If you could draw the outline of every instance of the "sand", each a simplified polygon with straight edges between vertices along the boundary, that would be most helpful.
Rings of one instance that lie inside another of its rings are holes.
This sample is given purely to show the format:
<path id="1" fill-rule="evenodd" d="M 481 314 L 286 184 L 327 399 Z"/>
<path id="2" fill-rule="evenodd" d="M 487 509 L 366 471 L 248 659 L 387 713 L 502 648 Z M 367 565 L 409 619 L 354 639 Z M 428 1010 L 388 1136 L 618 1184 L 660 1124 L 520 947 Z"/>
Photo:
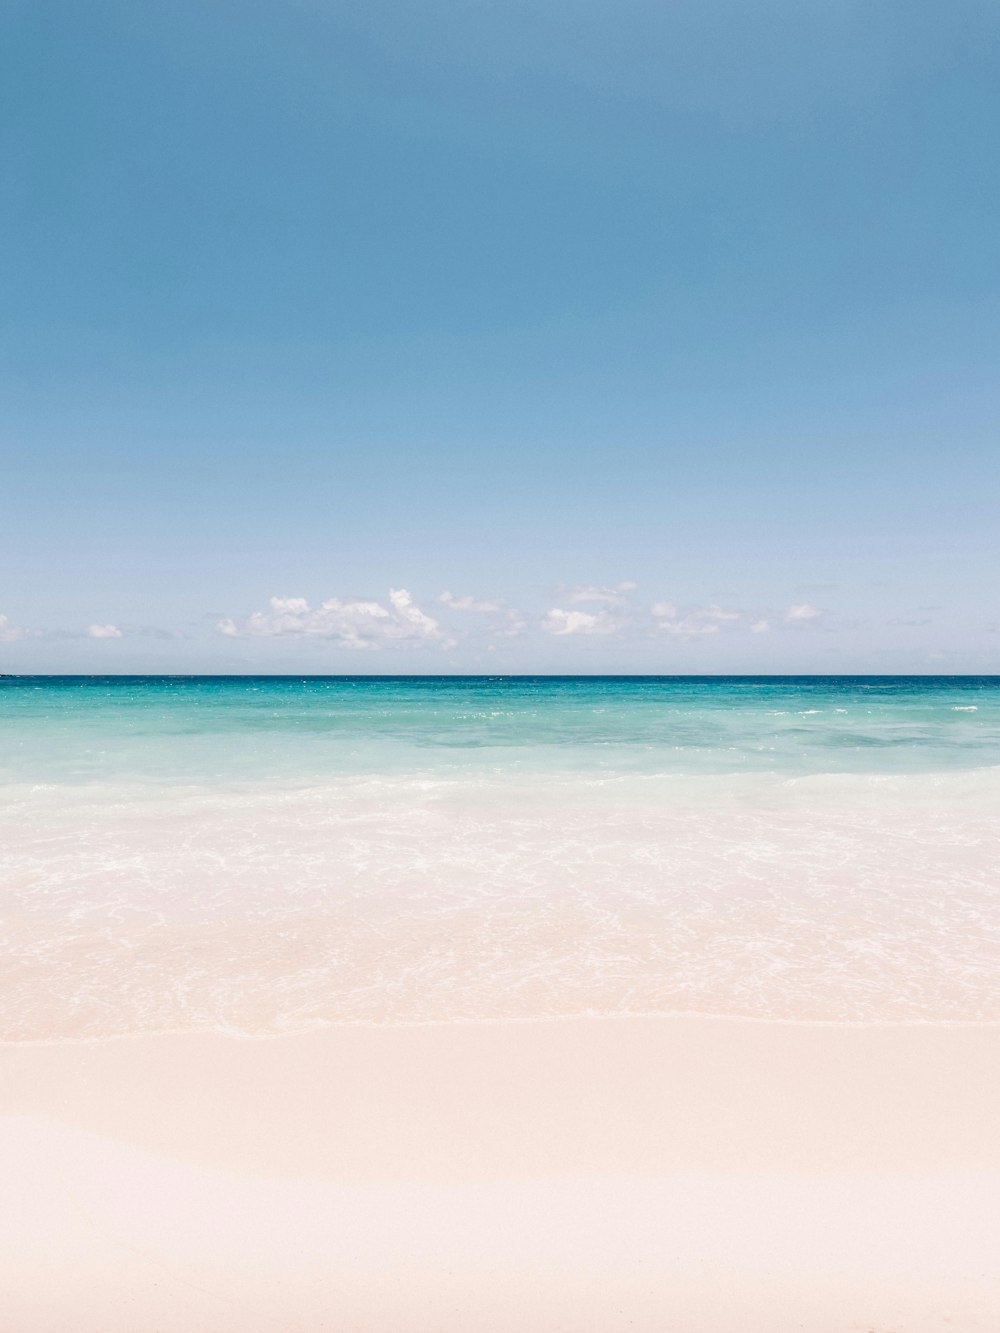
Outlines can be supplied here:
<path id="1" fill-rule="evenodd" d="M 931 1027 L 836 1028 L 682 1018 L 633 1018 L 401 1028 L 347 1028 L 262 1040 L 205 1034 L 0 1048 L 0 1328 L 3 1333 L 256 1333 L 290 1331 L 609 1333 L 620 1330 L 690 1333 L 914 1333 L 1000 1328 L 1000 1029 Z"/>

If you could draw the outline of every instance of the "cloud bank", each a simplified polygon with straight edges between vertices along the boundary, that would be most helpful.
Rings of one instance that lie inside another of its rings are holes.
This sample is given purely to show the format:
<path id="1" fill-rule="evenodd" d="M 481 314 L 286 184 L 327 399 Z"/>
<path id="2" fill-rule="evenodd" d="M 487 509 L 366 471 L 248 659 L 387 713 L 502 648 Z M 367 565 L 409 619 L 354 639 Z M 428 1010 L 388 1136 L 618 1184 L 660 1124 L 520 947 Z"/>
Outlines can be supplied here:
<path id="1" fill-rule="evenodd" d="M 267 610 L 254 612 L 242 622 L 226 617 L 217 622 L 218 631 L 229 637 L 317 637 L 335 641 L 344 647 L 355 650 L 377 650 L 389 643 L 408 643 L 436 641 L 448 646 L 452 642 L 443 632 L 438 621 L 424 613 L 415 603 L 407 589 L 389 589 L 388 606 L 376 601 L 329 599 L 314 608 L 302 597 L 271 597 Z"/>
<path id="2" fill-rule="evenodd" d="M 443 591 L 436 597 L 444 621 L 423 611 L 406 588 L 391 589 L 386 600 L 332 597 L 314 606 L 303 597 L 272 597 L 265 610 L 258 610 L 241 620 L 225 616 L 216 622 L 218 631 L 232 638 L 275 638 L 308 637 L 329 640 L 349 649 L 371 651 L 400 644 L 435 644 L 445 649 L 480 636 L 496 640 L 537 633 L 556 638 L 609 637 L 630 633 L 642 637 L 667 635 L 682 640 L 717 635 L 724 630 L 735 629 L 756 636 L 778 629 L 807 627 L 818 621 L 825 613 L 809 603 L 797 603 L 780 610 L 763 608 L 747 611 L 714 603 L 681 605 L 665 600 L 643 605 L 630 596 L 638 586 L 629 580 L 612 585 L 578 585 L 561 589 L 562 604 L 530 616 L 497 597 Z M 115 637 L 121 632 L 110 626 L 91 626 L 87 632 L 94 637 Z"/>

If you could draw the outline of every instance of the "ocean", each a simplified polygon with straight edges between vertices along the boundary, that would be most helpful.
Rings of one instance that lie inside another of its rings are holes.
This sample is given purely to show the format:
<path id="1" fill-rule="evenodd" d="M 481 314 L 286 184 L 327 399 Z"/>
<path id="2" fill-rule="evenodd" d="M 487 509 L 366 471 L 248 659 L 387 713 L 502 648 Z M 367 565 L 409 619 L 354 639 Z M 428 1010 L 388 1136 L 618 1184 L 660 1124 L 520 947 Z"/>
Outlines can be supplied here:
<path id="1" fill-rule="evenodd" d="M 2 677 L 0 685 L 0 1040 L 48 1040 L 205 1029 L 264 1035 L 319 1026 L 682 1013 L 828 1023 L 956 1023 L 1000 1020 L 1000 677 Z"/>

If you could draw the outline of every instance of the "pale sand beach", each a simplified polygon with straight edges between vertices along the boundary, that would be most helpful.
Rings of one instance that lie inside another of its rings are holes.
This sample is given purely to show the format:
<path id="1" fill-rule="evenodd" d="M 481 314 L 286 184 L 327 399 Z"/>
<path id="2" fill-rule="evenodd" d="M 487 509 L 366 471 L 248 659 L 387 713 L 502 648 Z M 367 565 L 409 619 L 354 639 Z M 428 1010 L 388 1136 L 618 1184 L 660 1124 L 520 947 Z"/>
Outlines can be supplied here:
<path id="1" fill-rule="evenodd" d="M 23 681 L 5 685 L 0 894 L 0 1333 L 936 1333 L 1000 1328 L 1000 899 L 997 882 L 1000 708 L 995 681 L 404 680 Z"/>
<path id="2" fill-rule="evenodd" d="M 909 1333 L 996 1328 L 1000 1302 L 1000 1027 L 828 1027 L 676 1017 L 402 1027 L 344 1027 L 263 1040 L 213 1035 L 153 1036 L 74 1044 L 8 1045 L 0 1049 L 1 1167 L 6 1204 L 0 1214 L 0 1326 L 11 1333 L 269 1333 L 320 1330 L 422 1333 L 474 1330 L 642 1330 L 687 1333 Z"/>

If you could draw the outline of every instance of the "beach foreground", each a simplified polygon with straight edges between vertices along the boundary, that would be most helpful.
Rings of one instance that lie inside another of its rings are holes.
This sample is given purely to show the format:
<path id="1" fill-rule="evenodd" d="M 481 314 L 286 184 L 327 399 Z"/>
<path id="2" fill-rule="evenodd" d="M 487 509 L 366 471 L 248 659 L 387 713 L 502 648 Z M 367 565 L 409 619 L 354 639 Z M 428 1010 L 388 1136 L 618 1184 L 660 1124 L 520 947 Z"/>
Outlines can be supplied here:
<path id="1" fill-rule="evenodd" d="M 1000 1027 L 826 1027 L 677 1017 L 371 1028 L 344 1027 L 262 1040 L 203 1034 L 0 1048 L 1 1162 L 7 1205 L 2 1212 L 0 1287 L 5 1329 L 85 1333 L 261 1333 L 282 1330 L 630 1330 L 736 1333 L 921 1332 L 994 1327 L 1000 1303 Z"/>

